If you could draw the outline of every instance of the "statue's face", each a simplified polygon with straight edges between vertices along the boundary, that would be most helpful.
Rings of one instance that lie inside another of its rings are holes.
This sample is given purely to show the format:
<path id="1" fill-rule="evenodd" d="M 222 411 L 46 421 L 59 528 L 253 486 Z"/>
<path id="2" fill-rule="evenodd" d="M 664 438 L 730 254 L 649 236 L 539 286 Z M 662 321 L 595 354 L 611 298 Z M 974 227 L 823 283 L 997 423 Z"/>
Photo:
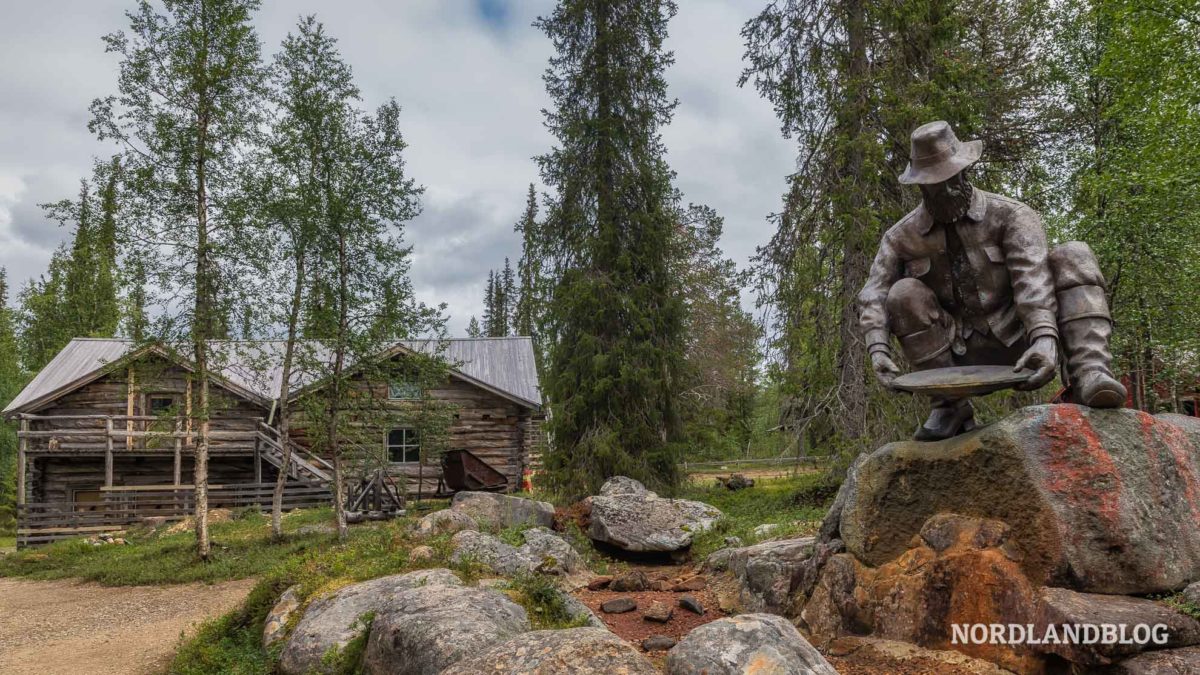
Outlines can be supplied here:
<path id="1" fill-rule="evenodd" d="M 936 222 L 952 222 L 963 216 L 969 207 L 971 198 L 971 186 L 963 171 L 942 182 L 933 184 L 923 184 L 919 186 L 921 190 L 926 208 Z"/>

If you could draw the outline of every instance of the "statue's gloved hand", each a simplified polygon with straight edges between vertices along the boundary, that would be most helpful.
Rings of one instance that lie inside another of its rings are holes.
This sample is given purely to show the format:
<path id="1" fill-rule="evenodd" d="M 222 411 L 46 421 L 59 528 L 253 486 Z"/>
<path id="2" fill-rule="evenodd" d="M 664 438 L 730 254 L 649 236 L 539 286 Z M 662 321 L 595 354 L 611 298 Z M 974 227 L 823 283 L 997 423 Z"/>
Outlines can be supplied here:
<path id="1" fill-rule="evenodd" d="M 896 377 L 900 375 L 900 371 L 892 359 L 884 352 L 879 351 L 871 353 L 871 360 L 872 370 L 881 384 L 889 390 L 893 389 L 892 382 Z"/>
<path id="2" fill-rule="evenodd" d="M 1027 381 L 1015 387 L 1020 390 L 1035 390 L 1046 384 L 1053 378 L 1058 362 L 1057 340 L 1050 336 L 1044 336 L 1037 339 L 1022 355 L 1014 367 L 1014 373 L 1024 368 L 1034 369 L 1034 373 Z"/>

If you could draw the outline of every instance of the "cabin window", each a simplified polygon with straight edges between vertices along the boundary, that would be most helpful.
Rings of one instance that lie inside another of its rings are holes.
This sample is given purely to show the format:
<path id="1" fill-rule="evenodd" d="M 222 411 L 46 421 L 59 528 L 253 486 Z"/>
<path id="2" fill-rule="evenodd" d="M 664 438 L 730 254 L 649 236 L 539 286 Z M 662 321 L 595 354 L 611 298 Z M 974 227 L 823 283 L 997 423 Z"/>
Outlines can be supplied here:
<path id="1" fill-rule="evenodd" d="M 420 461 L 420 453 L 419 434 L 417 430 L 408 428 L 396 428 L 388 431 L 386 440 L 387 444 L 386 450 L 389 461 L 395 463 L 415 463 Z"/>
<path id="2" fill-rule="evenodd" d="M 163 415 L 169 413 L 175 405 L 175 398 L 172 396 L 165 396 L 151 395 L 148 401 L 149 414 L 153 416 Z"/>
<path id="3" fill-rule="evenodd" d="M 422 391 L 419 383 L 414 379 L 390 380 L 388 388 L 388 397 L 392 400 L 409 400 L 420 399 L 422 395 Z"/>

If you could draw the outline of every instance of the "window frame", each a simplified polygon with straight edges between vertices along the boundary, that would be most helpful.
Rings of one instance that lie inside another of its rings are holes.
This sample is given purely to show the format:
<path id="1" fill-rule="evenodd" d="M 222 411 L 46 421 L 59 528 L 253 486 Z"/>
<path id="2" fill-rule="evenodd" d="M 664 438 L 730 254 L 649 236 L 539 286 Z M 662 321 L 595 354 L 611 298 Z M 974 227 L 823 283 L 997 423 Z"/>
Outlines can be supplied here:
<path id="1" fill-rule="evenodd" d="M 163 393 L 161 394 L 148 394 L 146 398 L 146 412 L 148 416 L 158 416 L 169 411 L 177 406 L 179 402 L 179 398 L 176 394 Z M 166 400 L 170 402 L 163 410 L 155 411 L 155 400 L 161 401 Z"/>
<path id="2" fill-rule="evenodd" d="M 384 433 L 384 453 L 389 464 L 417 464 L 421 462 L 421 452 L 420 433 L 418 429 L 410 427 L 389 427 Z M 392 435 L 395 431 L 402 434 L 400 443 L 392 444 Z M 393 448 L 399 449 L 400 459 L 394 459 L 392 454 Z M 409 452 L 416 450 L 416 459 L 408 459 Z"/>

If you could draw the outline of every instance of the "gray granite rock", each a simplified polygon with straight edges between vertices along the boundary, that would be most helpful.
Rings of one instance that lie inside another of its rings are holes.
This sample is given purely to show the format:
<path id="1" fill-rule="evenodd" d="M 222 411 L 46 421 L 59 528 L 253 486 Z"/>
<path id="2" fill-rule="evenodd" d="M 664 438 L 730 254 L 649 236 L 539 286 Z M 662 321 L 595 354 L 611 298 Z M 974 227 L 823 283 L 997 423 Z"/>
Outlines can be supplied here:
<path id="1" fill-rule="evenodd" d="M 720 619 L 695 628 L 668 652 L 666 663 L 668 675 L 743 675 L 750 672 L 778 675 L 838 675 L 830 663 L 811 645 L 806 641 L 789 621 L 779 616 L 767 614 L 748 614 Z"/>
<path id="2" fill-rule="evenodd" d="M 714 527 L 723 514 L 713 506 L 697 501 L 661 498 L 634 480 L 624 477 L 615 477 L 606 482 L 599 495 L 590 497 L 590 520 L 589 535 L 592 539 L 627 551 L 644 552 L 673 552 L 688 549 L 695 535 Z"/>
<path id="3" fill-rule="evenodd" d="M 632 646 L 609 631 L 601 628 L 585 627 L 565 630 L 547 630 L 524 633 L 474 656 L 463 660 L 444 671 L 443 675 L 584 675 L 656 675 L 658 669 Z"/>
<path id="4" fill-rule="evenodd" d="M 481 588 L 425 586 L 400 593 L 378 612 L 373 622 L 364 658 L 364 670 L 370 675 L 436 675 L 462 659 L 529 630 L 531 626 L 525 610 L 501 592 Z"/>
<path id="5" fill-rule="evenodd" d="M 415 526 L 415 534 L 420 537 L 426 537 L 438 534 L 450 534 L 466 530 L 479 530 L 479 524 L 468 512 L 451 509 L 443 509 L 428 514 L 418 520 Z"/>
<path id="6" fill-rule="evenodd" d="M 549 503 L 497 493 L 464 491 L 456 493 L 452 500 L 451 510 L 469 515 L 479 524 L 499 528 L 504 528 L 522 525 L 540 526 L 548 528 L 553 527 L 554 507 Z"/>
<path id="7" fill-rule="evenodd" d="M 324 672 L 323 657 L 333 649 L 341 649 L 361 633 L 360 618 L 370 613 L 378 613 L 388 607 L 404 592 L 419 587 L 453 588 L 462 585 L 461 580 L 449 570 L 439 568 L 383 577 L 347 586 L 328 596 L 311 603 L 288 638 L 280 655 L 279 670 L 286 675 L 306 675 L 313 672 Z"/>
<path id="8" fill-rule="evenodd" d="M 265 648 L 281 640 L 286 636 L 287 625 L 291 617 L 301 604 L 301 600 L 298 594 L 298 586 L 292 586 L 285 590 L 268 615 L 264 624 L 262 643 Z"/>

